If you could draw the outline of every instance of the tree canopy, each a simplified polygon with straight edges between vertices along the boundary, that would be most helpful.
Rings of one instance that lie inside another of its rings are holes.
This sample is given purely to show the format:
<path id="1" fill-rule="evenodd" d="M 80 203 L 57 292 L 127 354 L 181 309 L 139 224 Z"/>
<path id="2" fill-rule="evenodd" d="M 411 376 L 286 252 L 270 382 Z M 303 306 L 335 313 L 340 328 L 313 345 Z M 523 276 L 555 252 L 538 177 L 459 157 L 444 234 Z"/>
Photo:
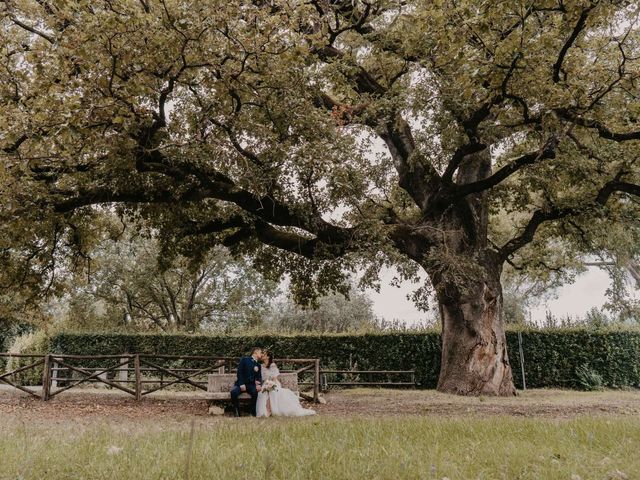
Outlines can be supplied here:
<path id="1" fill-rule="evenodd" d="M 287 270 L 295 296 L 302 302 L 333 287 L 347 290 L 346 271 L 366 268 L 365 280 L 374 282 L 380 265 L 396 265 L 404 277 L 425 269 L 443 307 L 444 339 L 483 337 L 458 350 L 492 344 L 502 352 L 503 334 L 496 323 L 488 330 L 464 327 L 496 316 L 495 303 L 501 301 L 499 278 L 505 261 L 524 274 L 554 276 L 591 254 L 625 256 L 638 247 L 638 175 L 640 35 L 638 2 L 615 0 L 516 0 L 491 2 L 471 0 L 290 1 L 232 0 L 224 3 L 171 0 L 72 2 L 16 0 L 2 5 L 0 89 L 3 219 L 2 250 L 7 267 L 2 276 L 46 290 L 62 261 L 77 262 L 91 236 L 96 205 L 113 204 L 119 212 L 144 218 L 180 251 L 203 251 L 218 243 L 254 256 L 257 266 L 276 277 Z M 500 375 L 511 376 L 506 355 L 497 364 Z"/>

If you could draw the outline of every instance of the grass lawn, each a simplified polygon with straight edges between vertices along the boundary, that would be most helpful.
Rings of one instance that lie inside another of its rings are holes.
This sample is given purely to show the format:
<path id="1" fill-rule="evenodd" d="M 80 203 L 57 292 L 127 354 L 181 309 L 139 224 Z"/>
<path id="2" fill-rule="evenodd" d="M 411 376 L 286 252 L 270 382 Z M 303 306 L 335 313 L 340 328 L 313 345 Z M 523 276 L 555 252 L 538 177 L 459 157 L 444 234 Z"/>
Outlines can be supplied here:
<path id="1" fill-rule="evenodd" d="M 640 418 L 636 415 L 577 416 L 571 419 L 494 416 L 438 417 L 434 415 L 415 416 L 337 417 L 322 415 L 315 418 L 254 420 L 249 418 L 187 418 L 183 421 L 147 418 L 134 422 L 113 422 L 108 417 L 86 421 L 51 420 L 44 422 L 27 422 L 23 419 L 0 416 L 0 479 L 259 479 L 567 479 L 640 479 Z"/>

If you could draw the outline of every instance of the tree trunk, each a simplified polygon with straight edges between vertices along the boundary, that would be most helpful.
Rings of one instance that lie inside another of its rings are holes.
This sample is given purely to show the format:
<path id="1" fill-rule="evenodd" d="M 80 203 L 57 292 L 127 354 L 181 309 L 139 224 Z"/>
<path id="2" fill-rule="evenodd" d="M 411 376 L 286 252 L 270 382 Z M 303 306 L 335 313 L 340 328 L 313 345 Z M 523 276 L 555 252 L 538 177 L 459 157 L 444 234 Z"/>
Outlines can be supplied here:
<path id="1" fill-rule="evenodd" d="M 437 389 L 442 392 L 463 395 L 511 396 L 516 394 L 507 352 L 506 341 L 501 312 L 502 300 L 499 273 L 494 273 L 492 278 L 477 282 L 463 294 L 452 294 L 451 292 L 459 292 L 458 288 L 439 289 L 438 295 L 442 314 L 442 352 L 441 369 Z"/>

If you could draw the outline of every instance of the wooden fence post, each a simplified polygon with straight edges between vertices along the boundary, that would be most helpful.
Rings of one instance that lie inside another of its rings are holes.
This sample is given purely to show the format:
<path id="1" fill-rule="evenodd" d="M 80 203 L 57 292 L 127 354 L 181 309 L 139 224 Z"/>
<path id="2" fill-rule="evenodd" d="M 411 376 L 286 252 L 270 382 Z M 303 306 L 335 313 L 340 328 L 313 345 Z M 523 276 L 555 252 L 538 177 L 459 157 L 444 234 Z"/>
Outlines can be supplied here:
<path id="1" fill-rule="evenodd" d="M 42 379 L 43 384 L 42 397 L 43 401 L 48 401 L 50 397 L 51 381 L 51 355 L 47 353 L 44 357 L 43 376 L 43 381 Z"/>
<path id="2" fill-rule="evenodd" d="M 315 359 L 314 372 L 314 402 L 319 403 L 320 383 L 320 359 Z"/>
<path id="3" fill-rule="evenodd" d="M 58 387 L 58 364 L 55 360 L 52 362 L 51 377 L 51 384 L 50 391 L 53 389 L 57 389 Z"/>
<path id="4" fill-rule="evenodd" d="M 140 360 L 139 354 L 136 354 L 134 358 L 135 382 L 135 391 L 136 401 L 140 401 L 142 397 L 142 390 Z"/>

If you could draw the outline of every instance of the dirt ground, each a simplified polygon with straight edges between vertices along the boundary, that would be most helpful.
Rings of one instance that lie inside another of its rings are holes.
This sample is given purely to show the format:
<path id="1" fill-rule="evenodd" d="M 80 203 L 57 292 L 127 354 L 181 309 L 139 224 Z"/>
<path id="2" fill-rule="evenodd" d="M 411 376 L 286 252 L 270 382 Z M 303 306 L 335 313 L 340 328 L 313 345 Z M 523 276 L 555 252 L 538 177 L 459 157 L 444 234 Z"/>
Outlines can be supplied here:
<path id="1" fill-rule="evenodd" d="M 599 415 L 603 414 L 636 415 L 640 414 L 640 390 L 630 391 L 578 392 L 575 391 L 536 389 L 520 392 L 518 396 L 507 398 L 485 397 L 464 397 L 442 394 L 433 390 L 349 390 L 329 395 L 327 404 L 323 410 L 332 415 L 364 414 L 369 415 L 428 415 L 437 416 L 492 415 L 507 415 L 511 416 L 566 418 L 582 414 Z"/>
<path id="2" fill-rule="evenodd" d="M 524 417 L 570 418 L 577 415 L 640 415 L 640 391 L 581 392 L 557 390 L 529 390 L 511 398 L 476 397 L 467 398 L 441 394 L 432 390 L 404 390 L 358 389 L 352 390 L 333 391 L 323 395 L 327 402 L 323 405 L 305 405 L 317 410 L 320 416 L 372 416 L 376 417 L 404 415 L 445 416 L 467 416 L 504 415 Z M 42 401 L 2 385 L 0 389 L 0 419 L 13 419 L 21 421 L 72 420 L 80 421 L 103 420 L 129 422 L 136 419 L 162 418 L 181 421 L 186 418 L 206 417 L 208 409 L 206 400 L 200 394 L 184 392 L 159 392 L 137 403 L 131 396 L 110 390 L 101 389 L 71 390 L 47 402 Z"/>

